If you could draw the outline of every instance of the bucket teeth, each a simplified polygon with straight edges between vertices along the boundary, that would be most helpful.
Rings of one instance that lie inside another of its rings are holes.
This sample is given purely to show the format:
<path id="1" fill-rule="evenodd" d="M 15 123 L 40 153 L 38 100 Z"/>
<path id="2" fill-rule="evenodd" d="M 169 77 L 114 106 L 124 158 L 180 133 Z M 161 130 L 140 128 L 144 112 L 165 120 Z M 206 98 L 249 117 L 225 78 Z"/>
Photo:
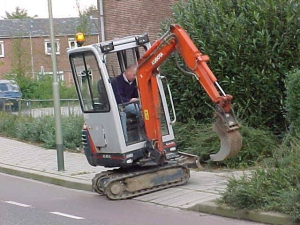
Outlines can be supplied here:
<path id="1" fill-rule="evenodd" d="M 240 150 L 242 146 L 242 141 L 241 136 L 238 130 L 228 130 L 224 123 L 219 117 L 216 122 L 215 122 L 213 126 L 213 130 L 217 133 L 219 137 L 221 142 L 221 146 L 219 151 L 215 154 L 211 154 L 210 157 L 212 161 L 221 161 L 236 155 Z"/>

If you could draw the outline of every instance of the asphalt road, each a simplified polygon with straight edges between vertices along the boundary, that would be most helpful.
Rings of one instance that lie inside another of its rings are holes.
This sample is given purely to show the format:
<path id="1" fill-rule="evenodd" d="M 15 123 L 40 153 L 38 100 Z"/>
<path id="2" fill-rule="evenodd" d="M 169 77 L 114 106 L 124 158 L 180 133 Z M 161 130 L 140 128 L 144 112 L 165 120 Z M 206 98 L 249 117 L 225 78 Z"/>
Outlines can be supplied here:
<path id="1" fill-rule="evenodd" d="M 134 200 L 112 201 L 95 193 L 75 190 L 12 176 L 0 173 L 0 225 L 30 225 L 34 224 L 53 225 L 79 225 L 83 224 L 88 225 L 161 225 L 161 224 L 168 225 L 226 225 L 251 225 L 260 224 L 246 221 L 242 221 L 225 218 L 201 213 L 181 210 L 172 208 L 168 208 L 153 204 L 140 202 Z"/>

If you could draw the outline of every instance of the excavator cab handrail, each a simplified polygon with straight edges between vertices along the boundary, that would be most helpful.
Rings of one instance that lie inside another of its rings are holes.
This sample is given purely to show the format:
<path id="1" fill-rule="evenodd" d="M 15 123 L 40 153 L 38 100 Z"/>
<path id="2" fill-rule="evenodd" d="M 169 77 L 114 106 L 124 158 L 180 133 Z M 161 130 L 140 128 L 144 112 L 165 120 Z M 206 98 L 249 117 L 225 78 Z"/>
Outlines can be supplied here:
<path id="1" fill-rule="evenodd" d="M 176 122 L 177 118 L 175 109 L 172 95 L 169 83 L 168 82 L 166 77 L 164 76 L 159 75 L 159 78 L 162 79 L 166 79 L 166 86 L 168 91 L 170 103 L 171 104 L 172 112 L 173 118 L 174 116 L 173 120 L 170 121 L 170 124 L 174 124 Z"/>

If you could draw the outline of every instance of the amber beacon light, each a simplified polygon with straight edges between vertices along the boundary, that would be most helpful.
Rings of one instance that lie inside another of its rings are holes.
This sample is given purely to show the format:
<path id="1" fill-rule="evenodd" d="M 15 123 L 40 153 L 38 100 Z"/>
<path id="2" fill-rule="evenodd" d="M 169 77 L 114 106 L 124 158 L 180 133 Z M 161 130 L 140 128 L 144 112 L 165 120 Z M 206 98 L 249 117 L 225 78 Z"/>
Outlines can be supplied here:
<path id="1" fill-rule="evenodd" d="M 83 33 L 77 33 L 76 36 L 76 42 L 78 47 L 81 47 L 83 44 L 85 40 L 85 37 Z"/>

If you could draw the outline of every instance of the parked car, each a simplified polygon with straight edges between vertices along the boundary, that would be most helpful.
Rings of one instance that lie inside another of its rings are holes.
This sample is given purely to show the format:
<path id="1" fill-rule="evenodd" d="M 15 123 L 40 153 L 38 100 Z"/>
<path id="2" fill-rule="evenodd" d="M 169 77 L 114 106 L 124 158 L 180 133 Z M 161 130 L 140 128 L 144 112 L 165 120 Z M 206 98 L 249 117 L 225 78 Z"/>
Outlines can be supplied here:
<path id="1" fill-rule="evenodd" d="M 18 108 L 18 101 L 22 98 L 22 94 L 19 87 L 15 81 L 11 80 L 0 80 L 0 110 L 16 111 Z"/>

